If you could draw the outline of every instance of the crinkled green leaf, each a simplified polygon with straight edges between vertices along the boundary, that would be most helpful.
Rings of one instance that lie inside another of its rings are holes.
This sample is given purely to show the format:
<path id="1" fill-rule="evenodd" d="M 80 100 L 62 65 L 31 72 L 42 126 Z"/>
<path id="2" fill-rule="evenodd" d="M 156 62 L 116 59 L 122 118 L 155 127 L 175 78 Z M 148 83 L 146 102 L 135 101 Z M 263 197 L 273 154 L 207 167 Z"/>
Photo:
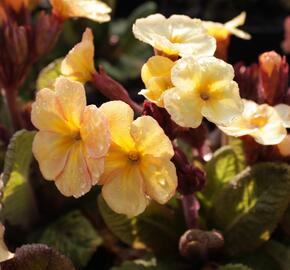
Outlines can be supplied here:
<path id="1" fill-rule="evenodd" d="M 6 154 L 3 177 L 3 184 L 4 184 L 2 196 L 2 200 L 3 208 L 1 214 L 2 220 L 7 221 L 12 225 L 16 225 L 25 228 L 32 224 L 37 216 L 37 208 L 33 192 L 28 179 L 29 175 L 30 164 L 32 159 L 32 143 L 35 133 L 30 131 L 22 130 L 15 133 L 11 140 Z"/>
<path id="2" fill-rule="evenodd" d="M 252 269 L 242 264 L 225 264 L 227 265 L 219 266 L 218 270 L 252 270 Z"/>
<path id="3" fill-rule="evenodd" d="M 171 260 L 167 260 L 167 261 L 156 259 L 156 258 L 151 256 L 151 257 L 143 259 L 140 259 L 132 261 L 126 261 L 120 266 L 111 268 L 111 270 L 163 270 L 188 270 L 192 268 L 183 263 L 177 261 Z"/>
<path id="4" fill-rule="evenodd" d="M 281 270 L 289 270 L 290 268 L 290 247 L 284 245 L 274 240 L 270 240 L 265 244 L 264 249 L 267 252 L 268 256 L 272 257 L 279 265 Z"/>
<path id="5" fill-rule="evenodd" d="M 245 164 L 241 160 L 240 154 L 235 151 L 233 147 L 228 145 L 221 148 L 215 152 L 213 158 L 207 163 L 205 167 L 207 178 L 207 183 L 205 188 L 201 194 L 206 197 L 209 204 L 211 204 L 213 200 L 214 195 L 228 182 L 235 176 L 245 168 Z"/>
<path id="6" fill-rule="evenodd" d="M 0 269 L 3 270 L 75 270 L 71 262 L 64 256 L 60 254 L 51 248 L 45 245 L 37 244 L 30 245 L 25 245 L 20 248 L 16 249 L 15 257 L 7 261 L 0 263 Z"/>
<path id="7" fill-rule="evenodd" d="M 53 223 L 47 226 L 47 228 L 40 234 L 38 242 L 49 245 L 68 257 L 73 261 L 76 267 L 80 268 L 86 266 L 89 261 L 96 250 L 98 246 L 100 246 L 102 242 L 101 238 L 92 225 L 81 213 L 81 212 L 77 210 L 67 214 L 63 216 Z"/>
<path id="8" fill-rule="evenodd" d="M 61 75 L 61 69 L 60 71 L 61 65 L 61 61 L 62 63 L 63 58 L 59 58 L 55 60 L 47 66 L 41 70 L 37 79 L 36 86 L 37 90 L 40 90 L 44 88 L 53 88 L 54 81 Z"/>
<path id="9" fill-rule="evenodd" d="M 100 212 L 107 226 L 120 240 L 130 245 L 139 246 L 143 245 L 153 249 L 156 253 L 161 252 L 170 252 L 177 249 L 179 237 L 185 229 L 184 226 L 183 219 L 179 214 L 179 204 L 159 205 L 153 202 L 147 208 L 145 212 L 137 217 L 129 219 L 125 215 L 121 215 L 116 213 L 110 209 L 101 196 L 99 196 L 98 201 Z"/>
<path id="10" fill-rule="evenodd" d="M 261 163 L 245 170 L 226 185 L 223 188 L 214 198 L 212 215 L 215 227 L 223 231 L 226 245 L 225 246 L 227 252 L 232 255 L 245 251 L 252 250 L 256 248 L 269 239 L 271 234 L 281 219 L 290 201 L 290 165 L 273 163 Z"/>

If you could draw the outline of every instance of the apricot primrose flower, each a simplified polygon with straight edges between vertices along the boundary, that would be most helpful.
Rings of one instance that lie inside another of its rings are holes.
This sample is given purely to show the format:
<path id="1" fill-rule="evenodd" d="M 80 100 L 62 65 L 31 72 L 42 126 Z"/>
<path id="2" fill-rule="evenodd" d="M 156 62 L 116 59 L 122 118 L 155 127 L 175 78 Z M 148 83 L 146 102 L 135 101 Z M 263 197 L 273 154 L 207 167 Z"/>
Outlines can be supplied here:
<path id="1" fill-rule="evenodd" d="M 133 32 L 136 38 L 150 45 L 157 50 L 171 56 L 173 55 L 184 56 L 192 55 L 197 56 L 210 56 L 214 54 L 216 47 L 215 39 L 208 35 L 206 30 L 203 26 L 201 20 L 197 19 L 193 19 L 184 15 L 173 15 L 167 18 L 160 14 L 154 14 L 145 18 L 137 19 L 133 27 Z"/>
<path id="2" fill-rule="evenodd" d="M 202 23 L 204 27 L 205 27 L 209 34 L 218 40 L 220 39 L 224 39 L 232 35 L 234 35 L 242 39 L 246 40 L 251 39 L 251 35 L 237 28 L 239 26 L 244 25 L 246 17 L 246 12 L 242 12 L 241 14 L 229 21 L 223 24 L 218 22 L 207 21 L 203 21 Z"/>
<path id="3" fill-rule="evenodd" d="M 241 116 L 237 117 L 232 121 L 230 125 L 226 126 L 217 126 L 226 134 L 232 136 L 238 137 L 248 135 L 254 138 L 257 143 L 264 145 L 274 145 L 278 144 L 283 141 L 287 134 L 286 125 L 281 118 L 275 109 L 271 106 L 267 104 L 258 105 L 253 101 L 243 99 L 244 106 L 244 110 Z"/>
<path id="4" fill-rule="evenodd" d="M 242 113 L 243 109 L 243 104 L 239 94 L 239 89 L 237 83 L 233 81 L 234 75 L 234 71 L 232 66 L 221 60 L 214 57 L 204 57 L 196 59 L 195 57 L 188 57 L 179 59 L 172 69 L 171 78 L 174 87 L 166 91 L 163 96 L 164 106 L 170 115 L 173 121 L 179 125 L 185 127 L 196 128 L 201 124 L 203 117 L 216 124 L 220 124 L 224 125 L 230 123 L 234 118 Z"/>
<path id="5" fill-rule="evenodd" d="M 53 9 L 53 13 L 59 17 L 64 20 L 74 17 L 81 17 L 85 18 L 101 23 L 110 21 L 110 16 L 111 8 L 107 4 L 97 0 L 50 0 Z"/>
<path id="6" fill-rule="evenodd" d="M 163 102 L 163 95 L 165 91 L 173 87 L 171 80 L 171 70 L 175 62 L 166 57 L 156 55 L 150 58 L 143 66 L 141 70 L 141 77 L 145 85 L 146 89 L 140 90 L 142 91 L 138 92 L 150 101 L 154 103 L 160 107 L 164 107 Z"/>
<path id="7" fill-rule="evenodd" d="M 130 106 L 121 101 L 111 101 L 102 105 L 100 109 L 106 116 L 109 122 L 112 139 L 112 143 L 107 156 L 105 164 L 105 171 L 101 178 L 100 184 L 103 184 L 102 191 L 103 197 L 111 209 L 118 213 L 127 215 L 129 217 L 136 216 L 144 211 L 151 198 L 161 204 L 165 203 L 174 195 L 177 185 L 177 179 L 176 170 L 174 164 L 170 161 L 174 154 L 173 147 L 170 140 L 165 134 L 163 130 L 153 118 L 149 116 L 142 116 L 133 121 L 134 113 Z"/>
<path id="8" fill-rule="evenodd" d="M 72 80 L 78 81 L 84 83 L 91 80 L 94 73 L 96 73 L 94 62 L 94 51 L 93 34 L 91 28 L 87 28 L 83 34 L 81 42 L 76 45 L 72 48 L 64 59 L 61 64 L 61 73 L 65 76 Z"/>
<path id="9" fill-rule="evenodd" d="M 48 89 L 42 89 L 37 93 L 36 100 L 32 105 L 31 120 L 35 127 L 39 129 L 33 141 L 33 153 L 39 164 L 40 170 L 45 179 L 55 181 L 55 184 L 61 193 L 66 196 L 73 196 L 77 198 L 88 192 L 99 180 L 101 173 L 103 173 L 105 157 L 108 151 L 110 143 L 110 137 L 108 121 L 102 112 L 94 105 L 86 106 L 86 100 L 84 87 L 81 83 L 72 81 L 63 77 L 56 79 L 54 90 Z"/>

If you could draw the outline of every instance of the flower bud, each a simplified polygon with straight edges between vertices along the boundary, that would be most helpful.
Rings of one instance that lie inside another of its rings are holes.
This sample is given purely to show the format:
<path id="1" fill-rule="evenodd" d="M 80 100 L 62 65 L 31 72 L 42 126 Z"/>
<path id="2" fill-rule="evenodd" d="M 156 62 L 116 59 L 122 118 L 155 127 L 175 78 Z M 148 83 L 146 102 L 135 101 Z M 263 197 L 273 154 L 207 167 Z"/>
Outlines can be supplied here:
<path id="1" fill-rule="evenodd" d="M 224 241 L 223 237 L 221 233 L 215 230 L 211 231 L 204 231 L 197 229 L 192 229 L 185 232 L 181 237 L 179 243 L 179 250 L 182 256 L 186 257 L 192 260 L 206 260 L 209 254 L 216 251 L 220 249 L 224 246 Z"/>
<path id="2" fill-rule="evenodd" d="M 281 56 L 274 51 L 264 53 L 259 56 L 260 76 L 260 94 L 263 98 L 264 102 L 265 102 L 271 105 L 274 105 L 282 102 L 287 94 L 288 88 L 288 75 L 289 67 L 286 61 L 286 58 Z"/>
<path id="3" fill-rule="evenodd" d="M 131 99 L 128 93 L 124 87 L 118 82 L 112 78 L 107 74 L 102 66 L 99 66 L 99 72 L 94 73 L 92 76 L 92 81 L 95 87 L 106 97 L 111 100 L 119 100 L 123 101 L 132 107 L 136 112 L 141 113 L 142 108 L 136 103 Z"/>
<path id="4" fill-rule="evenodd" d="M 284 39 L 281 45 L 282 49 L 283 49 L 284 53 L 289 54 L 290 52 L 290 16 L 286 17 L 286 18 L 284 22 Z"/>
<path id="5" fill-rule="evenodd" d="M 178 179 L 178 185 L 177 189 L 181 194 L 186 195 L 192 194 L 193 192 L 202 190 L 205 184 L 205 176 L 204 172 L 189 162 L 186 156 L 182 150 L 176 147 L 174 156 L 172 160 L 176 168 Z"/>

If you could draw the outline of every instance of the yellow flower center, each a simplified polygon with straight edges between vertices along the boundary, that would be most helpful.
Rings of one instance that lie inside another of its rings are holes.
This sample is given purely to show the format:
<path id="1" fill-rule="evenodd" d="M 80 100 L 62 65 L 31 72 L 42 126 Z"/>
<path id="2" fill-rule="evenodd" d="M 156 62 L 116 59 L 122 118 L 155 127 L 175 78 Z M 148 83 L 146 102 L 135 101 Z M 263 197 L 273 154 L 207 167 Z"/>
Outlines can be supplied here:
<path id="1" fill-rule="evenodd" d="M 81 135 L 79 131 L 77 132 L 73 135 L 73 139 L 76 141 L 82 140 L 81 139 Z"/>
<path id="2" fill-rule="evenodd" d="M 139 160 L 140 158 L 140 156 L 138 152 L 134 150 L 132 152 L 131 150 L 128 154 L 128 159 L 131 161 L 135 162 Z"/>
<path id="3" fill-rule="evenodd" d="M 204 92 L 200 93 L 200 95 L 201 99 L 205 101 L 209 100 L 209 98 L 210 98 L 208 94 Z"/>
<path id="4" fill-rule="evenodd" d="M 183 43 L 183 39 L 182 36 L 178 35 L 173 35 L 168 39 L 173 43 Z"/>
<path id="5" fill-rule="evenodd" d="M 250 120 L 250 125 L 256 128 L 260 128 L 264 126 L 267 122 L 267 117 L 263 116 L 264 115 L 256 114 L 258 115 L 254 115 Z"/>

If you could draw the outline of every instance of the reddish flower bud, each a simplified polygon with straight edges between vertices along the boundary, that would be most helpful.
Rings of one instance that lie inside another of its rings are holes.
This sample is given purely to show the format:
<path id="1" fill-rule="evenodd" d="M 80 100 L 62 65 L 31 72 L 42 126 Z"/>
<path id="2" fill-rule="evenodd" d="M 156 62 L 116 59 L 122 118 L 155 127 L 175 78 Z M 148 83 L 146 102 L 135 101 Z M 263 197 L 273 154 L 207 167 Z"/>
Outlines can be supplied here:
<path id="1" fill-rule="evenodd" d="M 290 52 L 290 16 L 288 16 L 284 21 L 284 39 L 281 45 L 282 49 L 283 49 L 284 53 L 289 54 Z"/>
<path id="2" fill-rule="evenodd" d="M 288 75 L 289 67 L 286 61 L 286 58 L 281 56 L 273 51 L 263 53 L 259 56 L 260 78 L 260 83 L 259 88 L 263 101 L 271 105 L 275 105 L 279 103 L 282 103 L 286 96 L 288 91 Z"/>
<path id="3" fill-rule="evenodd" d="M 235 75 L 235 81 L 239 84 L 240 94 L 242 98 L 249 99 L 259 103 L 258 91 L 259 75 L 259 71 L 258 66 L 255 62 L 249 66 L 245 66 L 243 62 L 240 62 L 234 65 Z"/>
<path id="4" fill-rule="evenodd" d="M 189 162 L 186 156 L 182 150 L 176 147 L 174 150 L 175 150 L 175 154 L 172 160 L 176 168 L 178 179 L 178 184 L 177 191 L 184 195 L 192 194 L 193 192 L 202 190 L 205 184 L 205 176 L 204 172 Z"/>
<path id="5" fill-rule="evenodd" d="M 97 89 L 98 90 L 106 97 L 111 100 L 119 100 L 123 101 L 132 107 L 135 111 L 135 112 L 140 113 L 142 112 L 142 108 L 136 103 L 131 99 L 128 93 L 124 87 L 118 82 L 112 78 L 107 74 L 102 66 L 99 66 L 99 71 L 92 75 L 92 82 Z"/>
<path id="6" fill-rule="evenodd" d="M 219 232 L 215 230 L 211 231 L 204 231 L 197 229 L 192 229 L 185 232 L 181 237 L 179 243 L 179 250 L 182 256 L 186 257 L 192 260 L 206 260 L 209 254 L 215 252 L 220 249 L 224 246 L 224 240 L 223 235 Z"/>

